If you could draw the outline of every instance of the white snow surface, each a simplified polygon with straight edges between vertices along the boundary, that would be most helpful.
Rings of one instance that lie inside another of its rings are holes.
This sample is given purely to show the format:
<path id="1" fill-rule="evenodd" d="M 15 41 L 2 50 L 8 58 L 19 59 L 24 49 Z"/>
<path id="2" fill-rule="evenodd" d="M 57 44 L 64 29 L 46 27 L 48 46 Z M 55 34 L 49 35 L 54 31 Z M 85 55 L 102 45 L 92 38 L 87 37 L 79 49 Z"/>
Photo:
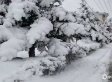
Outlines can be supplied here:
<path id="1" fill-rule="evenodd" d="M 36 81 L 41 82 L 63 82 L 61 81 L 68 82 L 107 82 L 107 80 L 103 80 L 103 75 L 107 73 L 108 65 L 111 57 L 112 51 L 112 44 L 108 44 L 110 45 L 104 47 L 104 48 L 97 50 L 95 53 L 91 54 L 90 55 L 80 59 L 76 60 L 63 71 L 65 72 L 61 72 L 61 73 L 54 76 L 41 77 L 37 76 L 39 75 L 31 77 L 30 75 L 30 79 L 28 75 L 27 81 L 26 79 L 24 82 L 36 82 L 38 82 Z M 10 75 L 12 71 L 12 73 L 18 69 L 19 69 L 20 65 L 18 67 L 18 64 L 20 64 L 20 62 L 17 63 L 17 65 L 12 63 L 13 64 L 9 63 L 9 65 L 7 62 L 1 63 L 0 61 L 0 79 L 1 79 L 7 75 L 11 76 Z M 3 70 L 3 68 L 7 68 L 7 66 L 9 66 L 9 69 L 7 69 Z M 21 78 L 24 78 L 24 73 Z M 14 70 L 12 67 L 16 67 L 15 68 Z M 11 71 L 9 72 L 5 73 L 7 72 L 5 71 Z M 11 82 L 9 81 L 5 80 L 7 81 L 5 82 Z M 12 79 L 13 79 L 13 77 L 9 78 Z M 3 82 L 2 79 L 0 82 Z M 11 70 L 10 68 L 11 68 L 12 68 Z M 29 73 L 27 74 L 29 75 Z M 25 75 L 26 77 L 26 74 Z"/>
<path id="2" fill-rule="evenodd" d="M 10 74 L 15 72 L 16 71 L 23 65 L 24 61 L 25 60 L 14 60 L 12 61 L 4 62 L 0 61 L 0 82 L 2 82 L 1 79 L 3 79 L 3 78 L 8 76 Z"/>

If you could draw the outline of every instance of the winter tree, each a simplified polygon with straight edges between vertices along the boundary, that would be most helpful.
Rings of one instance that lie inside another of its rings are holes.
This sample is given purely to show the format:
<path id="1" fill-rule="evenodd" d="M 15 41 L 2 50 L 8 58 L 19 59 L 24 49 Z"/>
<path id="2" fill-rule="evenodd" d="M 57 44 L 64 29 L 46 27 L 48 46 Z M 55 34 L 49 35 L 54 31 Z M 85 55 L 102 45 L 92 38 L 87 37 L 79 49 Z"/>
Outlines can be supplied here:
<path id="1" fill-rule="evenodd" d="M 83 27 L 83 25 L 76 24 L 76 13 L 66 11 L 61 5 L 61 1 L 59 0 L 13 0 L 7 5 L 6 9 L 6 13 L 4 10 L 5 13 L 2 24 L 1 25 L 0 31 L 2 32 L 0 35 L 0 40 L 1 44 L 0 49 L 0 59 L 4 61 L 9 60 L 10 60 L 19 56 L 29 55 L 29 57 L 35 57 L 35 55 L 38 55 L 43 57 L 44 58 L 41 62 L 40 60 L 40 70 L 44 75 L 51 74 L 55 73 L 57 70 L 63 69 L 66 64 L 75 58 L 76 54 L 77 56 L 80 55 L 85 54 L 84 50 L 74 43 L 72 43 L 73 37 L 74 34 L 76 29 Z M 39 54 L 36 54 L 36 52 L 39 52 Z M 1 2 L 4 4 L 6 3 Z M 45 59 L 47 62 L 44 61 Z M 52 63 L 48 63 L 48 62 L 50 62 Z M 74 49 L 77 48 L 76 50 Z M 79 49 L 80 51 L 77 50 Z M 10 52 L 10 56 L 9 54 Z M 54 66 L 54 70 L 53 68 Z"/>
<path id="2" fill-rule="evenodd" d="M 51 75 L 57 73 L 57 71 L 64 70 L 65 66 L 71 63 L 71 61 L 77 58 L 86 56 L 89 52 L 97 49 L 100 48 L 102 43 L 107 43 L 111 41 L 111 34 L 107 29 L 108 25 L 106 22 L 102 23 L 95 14 L 96 12 L 91 11 L 84 1 L 85 0 L 82 0 L 80 11 L 80 13 L 66 11 L 62 6 L 62 1 L 60 0 L 8 0 L 2 0 L 0 3 L 1 3 L 0 12 L 3 14 L 0 14 L 0 25 L 1 23 L 0 30 L 0 59 L 4 61 L 8 60 L 12 60 L 13 58 L 20 57 L 28 56 L 30 57 L 41 56 L 41 57 L 40 61 L 35 61 L 32 63 L 25 66 L 20 74 L 26 72 L 31 72 L 30 74 L 32 74 L 32 70 L 33 68 L 33 74 L 39 73 L 41 75 Z"/>
<path id="3" fill-rule="evenodd" d="M 91 38 L 92 41 L 94 41 L 102 43 L 108 43 L 108 41 L 111 41 L 110 35 L 108 31 L 107 30 L 107 25 L 109 25 L 105 22 L 102 22 L 103 19 L 100 20 L 100 16 L 103 17 L 101 16 L 106 16 L 107 14 L 108 13 L 103 13 L 95 12 L 90 8 L 88 7 L 85 1 L 86 0 L 82 0 L 80 11 L 80 16 L 81 20 L 78 21 L 78 23 L 83 24 L 85 28 L 84 27 L 86 34 L 81 34 L 81 36 Z"/>

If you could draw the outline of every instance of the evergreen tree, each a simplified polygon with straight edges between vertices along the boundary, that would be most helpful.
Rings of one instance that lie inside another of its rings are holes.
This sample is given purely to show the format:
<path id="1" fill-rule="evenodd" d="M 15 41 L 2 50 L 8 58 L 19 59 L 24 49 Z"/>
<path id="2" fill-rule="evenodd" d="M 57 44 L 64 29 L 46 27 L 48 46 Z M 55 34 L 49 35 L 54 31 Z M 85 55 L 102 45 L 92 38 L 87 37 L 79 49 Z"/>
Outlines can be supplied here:
<path id="1" fill-rule="evenodd" d="M 40 56 L 43 58 L 38 62 L 34 63 L 30 65 L 24 70 L 22 70 L 26 72 L 29 71 L 34 70 L 34 74 L 36 72 L 38 67 L 39 74 L 42 75 L 51 75 L 56 73 L 56 72 L 64 69 L 66 65 L 70 64 L 72 60 L 73 60 L 77 57 L 81 57 L 86 56 L 89 52 L 97 49 L 100 48 L 102 43 L 109 43 L 111 40 L 111 34 L 107 29 L 109 25 L 107 22 L 103 23 L 97 16 L 96 14 L 100 14 L 90 10 L 88 6 L 86 4 L 84 0 L 82 0 L 80 11 L 80 13 L 66 11 L 62 6 L 61 4 L 62 0 L 13 0 L 10 2 L 1 2 L 0 13 L 0 25 L 1 23 L 0 30 L 0 59 L 4 60 L 4 61 L 13 59 L 21 55 L 21 56 L 26 55 L 30 57 Z M 37 54 L 35 53 L 38 52 Z"/>
<path id="2" fill-rule="evenodd" d="M 92 41 L 100 42 L 101 43 L 106 43 L 104 42 L 108 43 L 110 41 L 109 36 L 110 36 L 108 31 L 106 30 L 107 28 L 107 23 L 102 22 L 103 19 L 101 19 L 100 21 L 99 16 L 103 16 L 102 17 L 107 15 L 107 13 L 101 13 L 92 11 L 87 5 L 85 1 L 86 0 L 82 0 L 80 11 L 81 22 L 78 23 L 83 24 L 85 28 L 84 28 L 87 34 L 83 35 L 84 34 L 80 34 L 85 37 L 91 38 Z"/>

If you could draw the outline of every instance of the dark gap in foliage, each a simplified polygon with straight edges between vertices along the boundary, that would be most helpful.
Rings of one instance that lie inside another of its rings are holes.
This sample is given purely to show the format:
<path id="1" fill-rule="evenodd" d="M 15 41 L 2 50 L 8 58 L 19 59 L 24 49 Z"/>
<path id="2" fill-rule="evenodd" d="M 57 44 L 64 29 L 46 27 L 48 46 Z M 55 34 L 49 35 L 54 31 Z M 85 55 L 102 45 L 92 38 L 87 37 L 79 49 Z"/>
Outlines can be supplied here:
<path id="1" fill-rule="evenodd" d="M 11 0 L 1 0 L 0 3 L 3 4 L 9 5 L 11 2 Z"/>
<path id="2" fill-rule="evenodd" d="M 28 12 L 29 17 L 28 18 L 22 17 L 22 21 L 16 21 L 16 25 L 17 24 L 22 27 L 30 26 L 32 23 L 33 25 L 33 23 L 38 17 L 38 15 L 33 11 L 29 11 L 31 12 Z"/>

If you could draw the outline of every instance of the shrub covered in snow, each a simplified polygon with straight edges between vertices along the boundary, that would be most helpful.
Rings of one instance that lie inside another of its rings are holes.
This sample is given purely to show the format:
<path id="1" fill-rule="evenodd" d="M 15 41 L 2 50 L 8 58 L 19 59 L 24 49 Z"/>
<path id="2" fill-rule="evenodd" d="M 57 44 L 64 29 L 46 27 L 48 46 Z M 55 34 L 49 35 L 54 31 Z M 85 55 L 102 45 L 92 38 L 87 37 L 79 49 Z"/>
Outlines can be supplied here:
<path id="1" fill-rule="evenodd" d="M 82 0 L 80 11 L 80 13 L 66 11 L 61 5 L 61 0 L 11 0 L 10 4 L 4 6 L 4 4 L 0 4 L 0 25 L 1 23 L 0 30 L 0 59 L 5 60 L 10 60 L 14 58 L 19 57 L 25 58 L 29 56 L 30 57 L 35 57 L 37 54 L 41 59 L 37 60 L 39 61 L 30 62 L 30 64 L 23 66 L 23 67 L 16 75 L 14 79 L 15 80 L 11 80 L 12 82 L 19 79 L 22 80 L 30 76 L 37 74 L 44 75 L 51 75 L 56 73 L 56 72 L 64 69 L 66 65 L 67 65 L 73 60 L 78 57 L 83 57 L 87 55 L 90 51 L 95 50 L 101 47 L 102 44 L 111 42 L 112 40 L 112 33 L 110 33 L 107 29 L 109 24 L 105 23 L 101 23 L 103 22 L 97 18 L 94 14 L 95 12 L 90 11 L 86 4 L 85 4 L 84 0 Z M 25 72 L 26 76 L 27 77 L 21 79 L 20 77 L 24 75 Z M 54 3 L 58 3 L 57 5 Z M 2 16 L 1 12 L 3 12 Z"/>
<path id="2" fill-rule="evenodd" d="M 48 56 L 50 57 L 46 57 L 39 60 L 35 60 L 27 61 L 26 62 L 23 66 L 22 68 L 21 66 L 21 69 L 14 73 L 4 78 L 2 82 L 10 82 L 21 81 L 19 82 L 26 80 L 26 79 L 31 77 L 35 75 L 41 75 L 39 76 L 48 75 L 52 75 L 64 69 L 66 65 L 65 58 L 60 57 L 56 58 L 57 57 L 52 57 Z"/>
<path id="3" fill-rule="evenodd" d="M 60 71 L 64 69 L 66 65 L 66 63 L 65 58 L 59 57 L 55 58 L 57 57 L 46 57 L 40 61 L 39 71 L 39 75 L 51 75 L 55 74 Z"/>
<path id="4" fill-rule="evenodd" d="M 86 53 L 88 53 L 95 50 L 99 49 L 101 46 L 101 44 L 96 42 L 90 41 L 92 40 L 83 39 L 81 40 L 79 40 L 77 41 L 77 45 L 81 47 L 82 49 L 86 51 Z"/>
<path id="5" fill-rule="evenodd" d="M 25 46 L 25 45 L 24 41 L 13 38 L 5 42 L 0 45 L 0 59 L 3 61 L 10 60 L 17 56 L 17 53 L 20 51 L 24 50 Z"/>

